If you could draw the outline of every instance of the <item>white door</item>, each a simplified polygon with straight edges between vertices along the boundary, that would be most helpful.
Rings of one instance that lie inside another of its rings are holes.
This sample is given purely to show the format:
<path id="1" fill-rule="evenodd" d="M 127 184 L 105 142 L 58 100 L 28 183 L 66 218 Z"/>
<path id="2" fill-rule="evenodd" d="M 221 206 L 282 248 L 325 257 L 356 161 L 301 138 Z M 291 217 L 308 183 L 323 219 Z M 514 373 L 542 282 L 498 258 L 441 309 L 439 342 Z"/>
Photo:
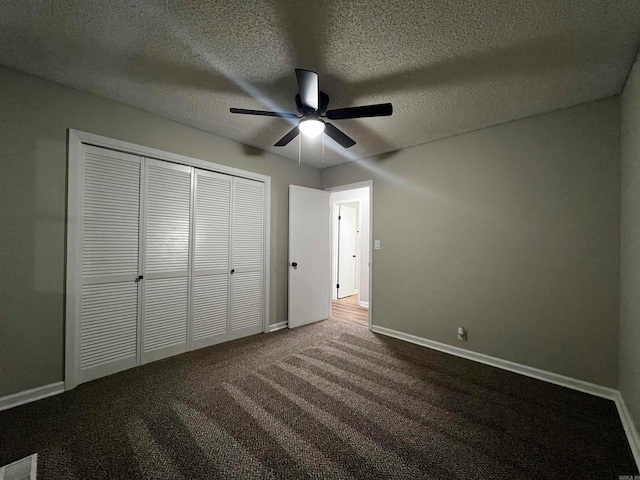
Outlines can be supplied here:
<path id="1" fill-rule="evenodd" d="M 239 178 L 234 178 L 232 188 L 232 212 L 231 229 L 232 233 L 230 283 L 230 326 L 229 339 L 235 339 L 263 332 L 263 306 L 264 276 L 263 272 L 264 246 L 264 197 L 265 185 L 261 182 Z"/>
<path id="2" fill-rule="evenodd" d="M 142 267 L 143 277 L 140 282 L 143 292 L 141 332 L 142 341 L 141 364 L 187 351 L 187 331 L 189 300 L 190 214 L 191 210 L 192 167 L 149 159 L 145 159 L 142 216 L 145 226 L 142 239 L 143 263 Z"/>
<path id="3" fill-rule="evenodd" d="M 228 339 L 229 323 L 229 297 L 231 214 L 231 197 L 232 177 L 207 171 L 196 169 L 194 190 L 195 204 L 195 212 L 193 229 L 194 235 L 194 249 L 192 299 L 192 317 L 190 337 L 190 348 L 195 349 L 219 343 Z"/>
<path id="4" fill-rule="evenodd" d="M 357 217 L 357 207 L 349 205 L 339 205 L 338 236 L 338 298 L 342 298 L 353 295 L 357 293 L 356 279 L 357 257 L 356 259 Z"/>
<path id="5" fill-rule="evenodd" d="M 80 177 L 84 178 L 78 218 L 82 237 L 80 241 L 81 281 L 76 313 L 80 319 L 75 345 L 79 345 L 74 361 L 78 369 L 78 382 L 84 382 L 135 366 L 137 362 L 139 291 L 139 218 L 141 157 L 85 145 Z"/>
<path id="6" fill-rule="evenodd" d="M 290 185 L 289 190 L 289 301 L 288 326 L 291 328 L 329 318 L 330 285 L 331 281 L 330 264 L 330 192 Z"/>

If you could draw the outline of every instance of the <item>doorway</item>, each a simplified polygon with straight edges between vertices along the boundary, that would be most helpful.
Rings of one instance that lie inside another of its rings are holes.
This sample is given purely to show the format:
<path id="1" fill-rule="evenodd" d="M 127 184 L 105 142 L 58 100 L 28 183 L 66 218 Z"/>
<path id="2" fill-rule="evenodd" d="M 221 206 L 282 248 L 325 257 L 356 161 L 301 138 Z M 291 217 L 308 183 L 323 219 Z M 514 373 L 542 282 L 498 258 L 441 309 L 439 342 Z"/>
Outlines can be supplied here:
<path id="1" fill-rule="evenodd" d="M 371 182 L 364 182 L 330 189 L 331 213 L 331 272 L 331 318 L 342 321 L 370 328 L 371 304 L 370 300 L 371 232 Z"/>
<path id="2" fill-rule="evenodd" d="M 357 295 L 359 291 L 359 271 L 360 229 L 359 219 L 360 209 L 360 203 L 356 203 L 338 204 L 337 253 L 336 251 L 337 261 L 337 274 L 336 295 L 339 300 L 351 296 Z"/>

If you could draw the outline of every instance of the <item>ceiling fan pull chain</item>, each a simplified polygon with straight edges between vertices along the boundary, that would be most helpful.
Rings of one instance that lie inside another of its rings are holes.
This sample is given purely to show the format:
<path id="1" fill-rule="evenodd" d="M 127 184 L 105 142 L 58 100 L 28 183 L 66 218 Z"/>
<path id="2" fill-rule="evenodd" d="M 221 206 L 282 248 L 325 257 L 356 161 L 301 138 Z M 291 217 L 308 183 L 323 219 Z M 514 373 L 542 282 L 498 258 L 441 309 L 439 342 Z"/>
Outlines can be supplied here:
<path id="1" fill-rule="evenodd" d="M 299 146 L 298 150 L 299 156 L 298 168 L 301 168 L 301 137 L 303 136 L 298 136 L 299 140 Z"/>

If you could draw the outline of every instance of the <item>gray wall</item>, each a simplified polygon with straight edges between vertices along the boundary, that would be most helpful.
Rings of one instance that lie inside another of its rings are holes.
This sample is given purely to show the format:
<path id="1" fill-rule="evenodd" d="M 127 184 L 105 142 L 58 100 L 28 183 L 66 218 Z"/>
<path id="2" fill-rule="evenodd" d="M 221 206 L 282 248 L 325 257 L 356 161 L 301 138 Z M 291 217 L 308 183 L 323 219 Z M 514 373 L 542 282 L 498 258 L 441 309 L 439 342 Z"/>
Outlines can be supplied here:
<path id="1" fill-rule="evenodd" d="M 326 169 L 322 174 L 322 187 L 374 179 L 374 238 L 382 241 L 382 250 L 374 251 L 372 304 L 374 324 L 612 387 L 617 387 L 619 326 L 620 98 L 611 98 L 415 147 L 367 161 Z M 271 323 L 287 319 L 287 185 L 294 184 L 320 188 L 320 171 L 305 166 L 299 171 L 295 163 L 135 109 L 0 67 L 0 150 L 2 170 L 0 182 L 0 396 L 63 380 L 64 225 L 66 173 L 66 132 L 69 127 L 272 176 L 272 232 Z M 624 293 L 638 290 L 640 276 L 623 268 L 621 388 L 637 422 L 639 412 L 638 357 L 640 300 Z M 624 95 L 625 128 L 623 134 L 625 166 L 625 177 L 624 203 L 637 205 L 640 198 L 640 122 L 640 83 L 637 72 L 630 80 Z M 640 221 L 624 214 L 623 264 L 640 265 Z M 469 329 L 469 342 L 460 344 L 455 338 L 458 324 Z"/>
<path id="2" fill-rule="evenodd" d="M 622 113 L 622 203 L 621 226 L 621 318 L 620 341 L 620 390 L 635 423 L 636 427 L 640 427 L 640 63 L 636 60 L 623 92 L 621 109 Z"/>
<path id="3" fill-rule="evenodd" d="M 63 295 L 65 259 L 64 224 L 66 205 L 66 149 L 67 129 L 72 128 L 268 175 L 272 177 L 271 272 L 271 324 L 287 319 L 287 188 L 289 184 L 320 187 L 320 171 L 310 167 L 297 168 L 297 163 L 271 154 L 261 153 L 231 141 L 116 103 L 60 86 L 4 67 L 0 67 L 0 244 L 0 396 L 63 380 Z"/>
<path id="4" fill-rule="evenodd" d="M 619 330 L 620 100 L 615 97 L 505 124 L 402 150 L 396 153 L 353 164 L 340 165 L 323 171 L 323 188 L 373 178 L 373 238 L 381 240 L 381 250 L 373 250 L 373 324 L 610 387 L 617 387 Z M 456 329 L 460 324 L 468 329 L 468 343 L 456 340 Z"/>

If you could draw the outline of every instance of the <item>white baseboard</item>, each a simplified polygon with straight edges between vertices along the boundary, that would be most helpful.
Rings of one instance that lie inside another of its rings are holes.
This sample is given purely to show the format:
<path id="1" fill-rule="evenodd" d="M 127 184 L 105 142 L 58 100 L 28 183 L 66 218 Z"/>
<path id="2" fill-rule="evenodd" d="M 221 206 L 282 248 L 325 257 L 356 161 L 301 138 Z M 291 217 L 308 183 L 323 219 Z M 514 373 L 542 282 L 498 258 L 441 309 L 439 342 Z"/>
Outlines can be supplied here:
<path id="1" fill-rule="evenodd" d="M 57 382 L 32 389 L 5 396 L 0 398 L 0 411 L 15 407 L 24 404 L 62 393 L 64 392 L 64 382 Z"/>
<path id="2" fill-rule="evenodd" d="M 392 337 L 429 348 L 488 365 L 579 391 L 614 401 L 616 406 L 636 463 L 640 470 L 640 436 L 631 416 L 619 391 L 614 389 L 576 379 L 551 372 L 486 355 L 408 334 L 383 327 L 372 325 L 370 331 Z"/>
<path id="3" fill-rule="evenodd" d="M 393 330 L 383 327 L 372 325 L 371 331 L 396 338 L 471 360 L 541 380 L 612 400 L 615 400 L 619 392 L 613 389 L 528 366 L 490 356 L 478 353 L 472 351 Z"/>
<path id="4" fill-rule="evenodd" d="M 365 308 L 369 308 L 369 302 L 360 301 L 359 304 L 361 307 Z"/>
<path id="5" fill-rule="evenodd" d="M 285 322 L 281 322 L 274 324 L 269 325 L 269 333 L 282 329 L 287 328 L 288 324 L 286 321 Z"/>
<path id="6" fill-rule="evenodd" d="M 621 394 L 619 391 L 615 400 L 619 415 L 626 434 L 636 463 L 640 470 L 640 436 L 633 420 Z"/>

